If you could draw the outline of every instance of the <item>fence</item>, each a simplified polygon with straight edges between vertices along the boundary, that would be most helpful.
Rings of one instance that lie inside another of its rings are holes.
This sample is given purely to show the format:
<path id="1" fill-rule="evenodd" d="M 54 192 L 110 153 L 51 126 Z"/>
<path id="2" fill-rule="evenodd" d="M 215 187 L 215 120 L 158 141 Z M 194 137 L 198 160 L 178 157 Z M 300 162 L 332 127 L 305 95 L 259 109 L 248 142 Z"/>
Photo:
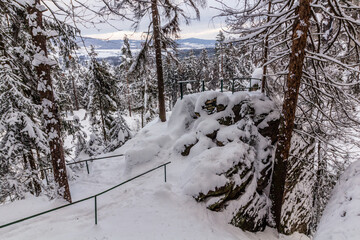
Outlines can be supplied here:
<path id="1" fill-rule="evenodd" d="M 97 197 L 106 193 L 123 185 L 133 180 L 149 173 L 162 167 L 164 167 L 164 179 L 165 183 L 167 181 L 166 174 L 166 166 L 171 163 L 170 161 L 168 162 L 163 164 L 149 170 L 145 172 L 127 180 L 112 187 L 108 189 L 96 194 L 80 200 L 51 209 L 37 214 L 32 215 L 28 217 L 17 220 L 0 226 L 0 229 L 5 227 L 10 226 L 23 221 L 34 218 L 38 216 L 46 214 L 66 207 L 77 204 L 78 203 L 86 201 L 91 199 L 94 198 L 94 210 L 95 224 L 99 223 L 98 222 L 97 215 Z M 81 160 L 84 161 L 89 161 L 87 160 Z"/>
<path id="2" fill-rule="evenodd" d="M 254 87 L 252 84 L 252 80 L 260 81 L 261 83 L 261 79 L 248 77 L 245 77 L 241 78 L 237 78 L 229 79 L 229 81 L 232 81 L 231 90 L 233 94 L 235 91 L 235 81 L 242 81 L 240 82 L 248 81 L 249 83 L 249 87 L 246 87 L 242 86 L 240 87 L 239 91 L 243 91 L 247 90 L 250 91 L 255 91 L 259 89 L 260 87 L 261 86 Z M 178 81 L 180 88 L 181 99 L 183 99 L 184 91 L 183 85 L 185 84 L 197 82 L 196 80 L 190 80 L 186 81 Z M 222 78 L 220 81 L 220 91 L 223 92 L 224 81 Z M 203 93 L 205 90 L 205 81 L 201 81 L 202 85 L 201 90 Z"/>
<path id="3" fill-rule="evenodd" d="M 91 162 L 105 159 L 117 157 L 121 156 L 125 156 L 123 154 L 119 154 L 117 155 L 113 155 L 104 157 L 94 158 L 84 159 L 79 161 L 68 163 L 65 165 L 70 165 L 79 164 L 85 162 L 88 175 L 90 173 L 89 168 L 88 162 L 90 161 Z M 51 169 L 53 168 L 49 167 L 47 168 L 39 169 L 44 173 L 46 180 L 47 184 L 48 183 L 48 179 L 46 171 L 49 170 L 53 170 Z"/>

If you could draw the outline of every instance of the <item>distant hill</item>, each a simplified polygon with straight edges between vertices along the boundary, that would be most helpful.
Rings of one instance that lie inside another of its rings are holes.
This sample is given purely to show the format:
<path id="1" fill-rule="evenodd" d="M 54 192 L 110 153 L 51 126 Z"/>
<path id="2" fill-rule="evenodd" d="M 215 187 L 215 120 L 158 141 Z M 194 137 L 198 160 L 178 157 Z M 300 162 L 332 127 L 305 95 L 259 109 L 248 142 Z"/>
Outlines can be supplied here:
<path id="1" fill-rule="evenodd" d="M 118 65 L 120 62 L 120 49 L 123 44 L 123 40 L 106 40 L 91 38 L 83 38 L 86 47 L 94 46 L 95 50 L 97 53 L 99 59 L 103 59 L 114 65 Z M 180 39 L 176 40 L 178 45 L 179 55 L 180 58 L 187 56 L 191 50 L 193 51 L 196 56 L 200 54 L 202 49 L 207 49 L 209 56 L 214 55 L 215 40 L 210 40 L 194 38 L 189 38 L 187 39 Z M 82 40 L 77 38 L 78 45 L 82 48 L 78 51 L 81 61 L 85 61 L 88 57 L 84 47 Z M 141 47 L 143 41 L 139 40 L 133 40 L 129 40 L 131 48 L 134 53 L 138 51 Z"/>
<path id="2" fill-rule="evenodd" d="M 187 39 L 180 39 L 176 40 L 179 49 L 197 49 L 210 48 L 214 48 L 216 40 L 210 40 L 194 38 L 189 38 Z M 89 47 L 92 45 L 97 49 L 101 50 L 112 49 L 120 49 L 123 43 L 123 40 L 106 40 L 91 38 L 83 38 L 86 46 Z M 141 48 L 141 43 L 144 41 L 140 40 L 129 40 L 132 49 L 137 49 Z M 83 45 L 81 39 L 77 39 L 80 46 L 82 46 Z"/>

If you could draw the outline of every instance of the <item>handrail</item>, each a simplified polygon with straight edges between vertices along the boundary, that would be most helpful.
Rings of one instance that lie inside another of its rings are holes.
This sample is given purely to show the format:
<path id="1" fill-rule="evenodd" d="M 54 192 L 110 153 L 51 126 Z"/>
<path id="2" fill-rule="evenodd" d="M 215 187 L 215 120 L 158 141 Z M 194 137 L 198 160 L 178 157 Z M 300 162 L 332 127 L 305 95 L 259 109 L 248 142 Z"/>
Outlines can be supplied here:
<path id="1" fill-rule="evenodd" d="M 116 155 L 107 156 L 103 157 L 95 158 L 84 159 L 79 161 L 68 163 L 66 163 L 66 165 L 70 165 L 77 164 L 84 162 L 86 163 L 86 165 L 87 173 L 90 174 L 88 162 L 89 161 L 91 162 L 105 159 L 110 158 L 122 156 L 124 156 L 123 154 L 120 154 Z M 52 170 L 52 168 L 50 167 L 48 168 L 44 168 L 40 169 L 41 172 L 42 170 L 44 174 L 46 179 L 48 185 L 48 179 L 46 171 L 48 170 Z"/>
<path id="2" fill-rule="evenodd" d="M 253 89 L 254 89 L 251 84 L 252 79 L 253 80 L 257 80 L 262 81 L 262 79 L 250 77 L 234 77 L 236 78 L 226 79 L 227 80 L 232 81 L 232 85 L 231 90 L 233 94 L 235 91 L 235 81 L 238 80 L 250 80 L 250 87 L 243 87 L 240 89 L 244 90 L 246 89 L 250 91 Z M 184 95 L 183 90 L 183 84 L 186 83 L 201 82 L 202 84 L 202 92 L 206 91 L 205 90 L 205 82 L 204 80 L 200 81 L 194 80 L 187 80 L 185 81 L 179 81 L 176 83 L 180 84 L 180 99 L 182 100 Z M 223 92 L 223 89 L 224 79 L 221 78 L 220 81 L 220 91 Z"/>
<path id="3" fill-rule="evenodd" d="M 120 154 L 116 155 L 107 156 L 103 157 L 95 158 L 84 159 L 79 161 L 68 163 L 65 164 L 67 165 L 71 165 L 80 163 L 89 161 L 93 162 L 91 161 L 96 161 L 105 159 L 110 158 L 122 156 L 124 156 L 123 154 Z M 41 169 L 43 171 L 47 170 L 51 170 L 52 169 L 50 166 L 49 168 Z"/>
<path id="4" fill-rule="evenodd" d="M 32 215 L 28 217 L 17 220 L 3 225 L 0 225 L 0 229 L 29 219 L 55 211 L 84 201 L 94 198 L 95 208 L 95 224 L 97 224 L 97 197 L 106 193 L 133 180 L 149 173 L 162 167 L 164 167 L 164 179 L 165 183 L 167 181 L 166 174 L 166 165 L 170 164 L 172 162 L 170 161 L 163 164 L 149 170 L 136 176 L 118 184 L 112 187 L 94 195 L 78 200 L 74 202 L 63 205 L 49 210 Z"/>

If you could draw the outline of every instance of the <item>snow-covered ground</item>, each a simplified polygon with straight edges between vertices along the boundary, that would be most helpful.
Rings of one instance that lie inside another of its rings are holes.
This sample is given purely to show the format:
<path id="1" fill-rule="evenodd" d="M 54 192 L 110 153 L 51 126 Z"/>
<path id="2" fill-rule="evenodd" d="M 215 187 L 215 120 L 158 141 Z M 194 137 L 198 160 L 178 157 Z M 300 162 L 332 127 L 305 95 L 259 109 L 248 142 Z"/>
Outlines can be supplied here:
<path id="1" fill-rule="evenodd" d="M 332 195 L 322 217 L 316 234 L 314 240 L 356 240 L 360 239 L 360 160 L 351 164 L 340 178 L 336 186 L 333 191 Z"/>
<path id="2" fill-rule="evenodd" d="M 213 212 L 207 209 L 204 203 L 197 203 L 192 196 L 186 194 L 184 180 L 189 168 L 189 162 L 174 149 L 181 129 L 174 127 L 174 123 L 184 124 L 180 111 L 167 124 L 156 120 L 150 123 L 119 149 L 106 155 L 124 154 L 124 157 L 113 158 L 90 163 L 90 174 L 88 175 L 85 168 L 75 173 L 79 176 L 70 183 L 72 197 L 74 201 L 90 196 L 106 189 L 147 170 L 168 161 L 172 162 L 167 168 L 167 183 L 164 182 L 164 170 L 160 169 L 126 184 L 104 195 L 98 197 L 98 225 L 94 225 L 94 203 L 93 199 L 1 229 L 0 230 L 0 240 L 43 239 L 74 239 L 78 240 L 87 239 L 101 240 L 112 239 L 130 239 L 139 240 L 143 239 L 166 240 L 172 239 L 221 240 L 229 239 L 246 240 L 273 240 L 277 239 L 292 240 L 309 240 L 305 235 L 295 234 L 291 236 L 278 236 L 273 229 L 267 229 L 263 232 L 255 233 L 245 232 L 227 223 L 227 216 L 221 212 Z M 0 225 L 49 209 L 65 204 L 65 202 L 59 199 L 50 201 L 44 197 L 37 198 L 30 196 L 23 200 L 0 206 Z"/>

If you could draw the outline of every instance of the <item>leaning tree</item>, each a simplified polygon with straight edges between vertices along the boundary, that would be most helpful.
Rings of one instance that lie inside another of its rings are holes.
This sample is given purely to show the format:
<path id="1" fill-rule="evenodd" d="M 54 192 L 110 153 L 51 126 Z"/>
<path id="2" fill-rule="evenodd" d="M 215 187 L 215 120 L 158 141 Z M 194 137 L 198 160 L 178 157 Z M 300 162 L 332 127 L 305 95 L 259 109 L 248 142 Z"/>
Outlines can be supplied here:
<path id="1" fill-rule="evenodd" d="M 359 72 L 359 6 L 352 1 L 337 1 L 333 0 L 323 1 L 294 1 L 290 0 L 274 1 L 252 0 L 239 4 L 236 9 L 223 4 L 221 16 L 225 16 L 229 25 L 229 33 L 238 34 L 234 42 L 240 47 L 251 47 L 256 50 L 257 54 L 262 53 L 264 74 L 263 84 L 268 95 L 282 107 L 282 119 L 279 129 L 279 138 L 277 146 L 273 178 L 270 196 L 272 200 L 272 212 L 275 218 L 275 224 L 280 232 L 289 233 L 299 230 L 308 233 L 310 226 L 310 222 L 304 223 L 306 227 L 298 225 L 298 229 L 287 226 L 289 215 L 311 214 L 311 206 L 299 206 L 289 210 L 284 209 L 287 199 L 300 200 L 295 198 L 289 198 L 289 194 L 295 195 L 298 190 L 291 181 L 305 180 L 293 178 L 294 171 L 304 171 L 300 175 L 309 177 L 314 184 L 314 170 L 324 167 L 324 163 L 313 163 L 304 167 L 299 160 L 290 162 L 288 158 L 299 157 L 290 154 L 293 133 L 300 135 L 299 141 L 307 141 L 309 147 L 314 141 L 319 147 L 315 148 L 318 161 L 346 156 L 345 151 L 334 144 L 335 141 L 344 143 L 351 137 L 349 133 L 358 131 L 358 120 L 355 113 L 355 108 L 358 103 L 357 97 L 354 93 L 359 84 L 358 76 Z M 305 171 L 312 173 L 308 176 Z M 295 170 L 294 165 L 298 166 Z"/>

